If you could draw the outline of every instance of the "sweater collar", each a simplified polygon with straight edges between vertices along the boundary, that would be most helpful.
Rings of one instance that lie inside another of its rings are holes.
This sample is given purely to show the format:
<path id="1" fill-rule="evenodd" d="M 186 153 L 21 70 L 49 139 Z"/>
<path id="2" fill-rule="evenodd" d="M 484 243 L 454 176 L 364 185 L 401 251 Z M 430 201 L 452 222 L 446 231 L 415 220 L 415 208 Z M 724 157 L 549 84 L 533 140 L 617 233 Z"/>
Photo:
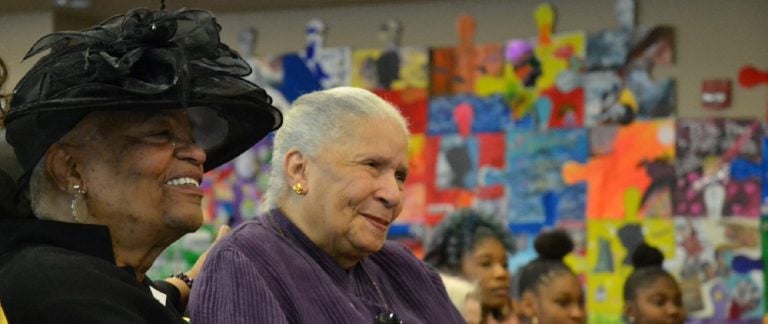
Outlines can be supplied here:
<path id="1" fill-rule="evenodd" d="M 102 225 L 80 224 L 38 219 L 6 219 L 0 221 L 0 254 L 16 250 L 31 245 L 51 245 L 97 257 L 115 264 L 115 261 L 111 239 L 108 227 Z"/>
<path id="2" fill-rule="evenodd" d="M 289 219 L 278 209 L 274 209 L 269 212 L 267 217 L 271 218 L 268 222 L 272 225 L 276 225 L 277 234 L 284 237 L 289 243 L 294 244 L 308 255 L 327 273 L 339 284 L 347 285 L 352 278 L 352 274 L 359 265 L 356 265 L 348 271 L 344 269 L 326 252 L 319 247 L 313 242 Z"/>

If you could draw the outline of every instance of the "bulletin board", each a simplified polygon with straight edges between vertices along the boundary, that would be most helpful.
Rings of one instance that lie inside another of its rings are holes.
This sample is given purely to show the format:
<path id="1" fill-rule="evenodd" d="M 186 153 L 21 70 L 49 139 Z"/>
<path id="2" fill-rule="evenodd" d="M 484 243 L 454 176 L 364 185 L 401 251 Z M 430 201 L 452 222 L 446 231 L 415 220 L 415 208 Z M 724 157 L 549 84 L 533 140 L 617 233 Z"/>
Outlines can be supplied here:
<path id="1" fill-rule="evenodd" d="M 323 22 L 315 19 L 307 23 L 307 43 L 294 53 L 248 59 L 254 69 L 251 79 L 283 102 L 281 110 L 302 93 L 344 85 L 367 88 L 396 105 L 410 122 L 409 179 L 404 189 L 405 209 L 390 231 L 390 237 L 410 246 L 418 257 L 423 255 L 421 239 L 449 212 L 469 206 L 496 216 L 514 235 L 519 251 L 510 257 L 509 268 L 513 272 L 535 256 L 531 242 L 540 230 L 559 227 L 571 234 L 577 249 L 565 260 L 583 280 L 590 323 L 615 323 L 621 321 L 623 282 L 632 270 L 627 257 L 642 240 L 658 247 L 666 257 L 665 268 L 677 278 L 685 294 L 684 303 L 691 320 L 751 320 L 763 318 L 765 297 L 763 252 L 766 248 L 764 219 L 768 166 L 763 123 L 754 119 L 726 118 L 678 118 L 674 78 L 653 78 L 654 66 L 675 64 L 675 29 L 671 26 L 635 26 L 633 4 L 619 9 L 617 26 L 595 32 L 555 31 L 555 10 L 543 3 L 533 13 L 538 34 L 496 43 L 475 43 L 474 35 L 478 22 L 468 15 L 457 17 L 457 43 L 449 47 L 400 46 L 402 27 L 395 19 L 382 23 L 381 46 L 374 48 L 325 47 Z M 235 225 L 257 216 L 267 183 L 272 143 L 270 136 L 233 161 L 206 174 L 203 184 L 206 224 L 200 232 L 187 236 L 166 251 L 151 272 L 165 274 L 187 268 L 212 238 L 213 228 L 220 224 Z"/>

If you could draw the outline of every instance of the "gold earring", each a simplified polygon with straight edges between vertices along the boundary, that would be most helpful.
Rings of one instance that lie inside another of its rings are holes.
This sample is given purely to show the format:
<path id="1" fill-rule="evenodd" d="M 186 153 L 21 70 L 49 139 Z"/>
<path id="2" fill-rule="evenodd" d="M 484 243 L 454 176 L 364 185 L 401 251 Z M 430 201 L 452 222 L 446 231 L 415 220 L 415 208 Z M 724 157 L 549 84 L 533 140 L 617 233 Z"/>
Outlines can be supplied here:
<path id="1" fill-rule="evenodd" d="M 305 190 L 304 186 L 300 183 L 296 182 L 298 183 L 295 184 L 291 187 L 294 192 L 299 195 L 303 195 L 305 194 Z"/>

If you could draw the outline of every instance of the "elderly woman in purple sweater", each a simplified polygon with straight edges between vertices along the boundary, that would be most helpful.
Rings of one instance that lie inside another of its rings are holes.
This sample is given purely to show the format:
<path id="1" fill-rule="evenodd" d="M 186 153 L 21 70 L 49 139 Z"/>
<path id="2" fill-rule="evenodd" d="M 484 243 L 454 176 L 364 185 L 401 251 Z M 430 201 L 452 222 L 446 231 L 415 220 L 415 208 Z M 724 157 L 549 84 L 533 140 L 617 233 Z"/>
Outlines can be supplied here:
<path id="1" fill-rule="evenodd" d="M 196 323 L 463 323 L 463 319 L 449 299 L 439 276 L 400 244 L 385 241 L 388 229 L 401 212 L 403 205 L 403 188 L 407 173 L 408 130 L 405 120 L 396 108 L 367 90 L 342 87 L 308 94 L 297 99 L 276 135 L 270 183 L 266 198 L 267 211 L 258 218 L 235 229 L 212 250 L 197 279 L 190 302 L 190 316 Z"/>

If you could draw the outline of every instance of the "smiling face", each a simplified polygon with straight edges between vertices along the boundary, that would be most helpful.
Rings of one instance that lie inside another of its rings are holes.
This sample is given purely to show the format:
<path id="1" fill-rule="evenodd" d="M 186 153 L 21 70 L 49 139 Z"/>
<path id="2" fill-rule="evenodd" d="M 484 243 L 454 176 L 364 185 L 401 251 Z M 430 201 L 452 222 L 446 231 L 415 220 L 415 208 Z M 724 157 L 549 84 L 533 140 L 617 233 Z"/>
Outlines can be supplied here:
<path id="1" fill-rule="evenodd" d="M 86 202 L 90 222 L 109 226 L 115 240 L 123 240 L 122 234 L 133 240 L 151 240 L 159 235 L 174 240 L 185 233 L 196 230 L 202 223 L 201 199 L 203 194 L 198 185 L 202 179 L 205 152 L 192 141 L 192 128 L 189 118 L 183 110 L 149 114 L 139 114 L 135 112 L 99 112 L 88 115 L 82 123 L 98 128 L 97 135 L 80 145 L 75 156 L 81 166 L 77 169 L 87 190 Z"/>
<path id="2" fill-rule="evenodd" d="M 403 206 L 403 191 L 407 170 L 407 133 L 399 124 L 388 118 L 373 117 L 365 119 L 354 119 L 354 129 L 325 145 L 316 156 L 305 158 L 304 179 L 308 193 L 301 198 L 300 217 L 300 227 L 311 240 L 330 255 L 343 267 L 350 267 L 360 259 L 379 250 L 384 243 L 389 226 L 399 215 Z"/>
<path id="3" fill-rule="evenodd" d="M 499 310 L 510 306 L 510 297 L 509 293 L 510 285 L 510 280 L 507 268 L 507 254 L 504 245 L 497 239 L 490 237 L 486 237 L 475 243 L 474 249 L 462 256 L 462 273 L 467 279 L 478 282 L 480 290 L 480 299 L 486 312 L 493 310 Z"/>
<path id="4" fill-rule="evenodd" d="M 682 323 L 685 321 L 685 311 L 682 305 L 682 295 L 679 287 L 673 279 L 667 276 L 660 276 L 648 286 L 638 287 L 635 300 L 628 302 L 626 314 L 628 318 L 633 318 L 635 323 L 639 324 L 650 323 L 667 323 L 671 324 Z"/>

